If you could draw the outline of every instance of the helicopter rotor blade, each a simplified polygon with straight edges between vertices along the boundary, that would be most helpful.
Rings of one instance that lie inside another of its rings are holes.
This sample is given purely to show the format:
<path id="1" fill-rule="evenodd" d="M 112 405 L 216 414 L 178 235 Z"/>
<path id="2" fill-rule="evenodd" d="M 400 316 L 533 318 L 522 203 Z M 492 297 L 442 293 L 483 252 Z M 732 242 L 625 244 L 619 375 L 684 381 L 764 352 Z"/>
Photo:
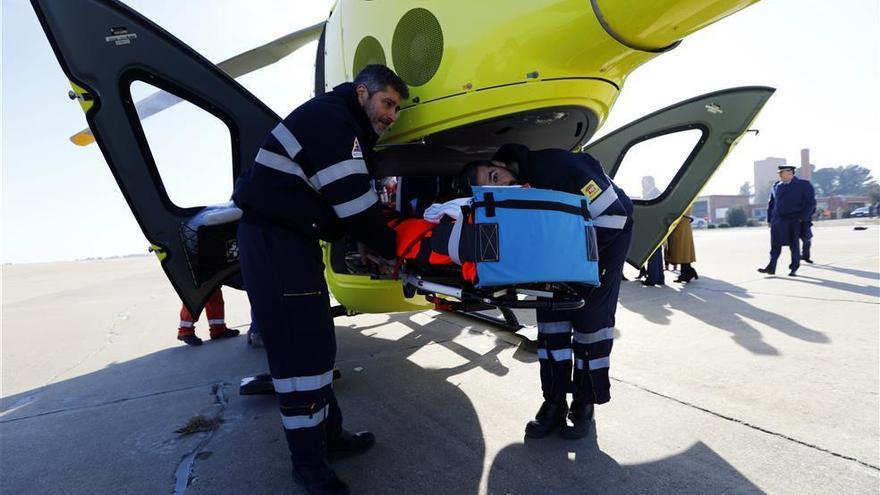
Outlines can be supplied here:
<path id="1" fill-rule="evenodd" d="M 244 75 L 277 62 L 284 58 L 308 43 L 318 39 L 326 22 L 322 21 L 306 28 L 288 34 L 270 42 L 234 56 L 217 64 L 219 68 L 234 78 Z M 135 105 L 140 121 L 168 108 L 180 102 L 181 98 L 167 92 L 160 90 L 135 103 Z M 87 146 L 95 141 L 90 129 L 86 128 L 71 136 L 70 140 L 75 144 L 81 146 Z"/>

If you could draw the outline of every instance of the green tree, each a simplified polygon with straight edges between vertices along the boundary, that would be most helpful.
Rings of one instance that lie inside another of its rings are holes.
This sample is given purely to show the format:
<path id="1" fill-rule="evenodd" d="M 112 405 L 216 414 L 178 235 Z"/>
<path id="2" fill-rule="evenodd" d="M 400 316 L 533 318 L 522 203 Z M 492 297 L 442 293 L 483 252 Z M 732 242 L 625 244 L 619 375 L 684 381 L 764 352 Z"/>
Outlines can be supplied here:
<path id="1" fill-rule="evenodd" d="M 864 167 L 852 164 L 845 167 L 828 167 L 819 169 L 814 172 L 812 176 L 811 181 L 816 191 L 817 195 L 824 196 L 843 194 L 866 194 L 871 190 L 872 186 L 877 184 L 871 175 L 871 171 Z"/>
<path id="2" fill-rule="evenodd" d="M 829 196 L 835 194 L 836 183 L 837 179 L 837 170 L 834 168 L 822 168 L 813 172 L 811 181 L 818 196 Z"/>
<path id="3" fill-rule="evenodd" d="M 872 204 L 880 202 L 880 184 L 872 183 L 867 189 L 867 195 L 871 198 Z"/>
<path id="4" fill-rule="evenodd" d="M 870 185 L 876 183 L 871 176 L 871 171 L 864 167 L 852 164 L 845 167 L 837 167 L 837 187 L 836 194 L 859 194 L 866 193 Z"/>
<path id="5" fill-rule="evenodd" d="M 733 227 L 738 227 L 746 225 L 748 219 L 746 213 L 742 207 L 736 207 L 732 208 L 729 208 L 726 213 L 726 223 Z"/>
<path id="6" fill-rule="evenodd" d="M 745 183 L 741 185 L 739 192 L 740 195 L 746 196 L 750 196 L 751 194 L 751 186 L 750 182 L 746 181 Z"/>

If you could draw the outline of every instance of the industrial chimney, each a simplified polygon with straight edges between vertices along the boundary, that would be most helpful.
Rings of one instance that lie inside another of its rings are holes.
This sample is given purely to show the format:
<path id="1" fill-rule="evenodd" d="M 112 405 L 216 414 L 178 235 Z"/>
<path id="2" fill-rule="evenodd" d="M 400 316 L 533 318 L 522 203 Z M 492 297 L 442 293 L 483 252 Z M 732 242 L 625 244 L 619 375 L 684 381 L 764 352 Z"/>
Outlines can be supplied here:
<path id="1" fill-rule="evenodd" d="M 801 163 L 800 178 L 806 180 L 811 180 L 812 168 L 810 164 L 809 153 L 809 149 L 801 149 Z"/>

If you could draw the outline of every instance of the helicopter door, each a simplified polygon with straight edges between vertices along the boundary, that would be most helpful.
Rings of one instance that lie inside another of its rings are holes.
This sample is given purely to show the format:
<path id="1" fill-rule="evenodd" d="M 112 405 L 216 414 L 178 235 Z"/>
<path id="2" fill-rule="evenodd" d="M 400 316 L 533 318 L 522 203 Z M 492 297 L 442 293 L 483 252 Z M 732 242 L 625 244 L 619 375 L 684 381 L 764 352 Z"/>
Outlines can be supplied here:
<path id="1" fill-rule="evenodd" d="M 629 124 L 586 146 L 583 150 L 600 161 L 608 174 L 633 199 L 635 227 L 627 261 L 635 267 L 642 266 L 670 233 L 729 152 L 747 130 L 775 89 L 767 87 L 743 87 L 724 90 L 696 97 L 658 111 Z"/>
<path id="2" fill-rule="evenodd" d="M 263 138 L 280 121 L 279 117 L 220 69 L 164 30 L 126 6 L 110 0 L 32 0 L 32 4 L 61 66 L 75 90 L 70 95 L 80 100 L 90 128 L 135 218 L 160 260 L 161 265 L 183 302 L 194 314 L 198 314 L 211 292 L 238 270 L 234 230 L 222 237 L 224 246 L 209 246 L 210 239 L 196 249 L 220 251 L 220 261 L 213 270 L 194 271 L 192 251 L 185 251 L 184 226 L 202 207 L 182 208 L 172 202 L 163 184 L 131 97 L 130 86 L 136 82 L 147 83 L 195 105 L 221 120 L 229 130 L 232 160 L 231 181 L 250 166 Z"/>

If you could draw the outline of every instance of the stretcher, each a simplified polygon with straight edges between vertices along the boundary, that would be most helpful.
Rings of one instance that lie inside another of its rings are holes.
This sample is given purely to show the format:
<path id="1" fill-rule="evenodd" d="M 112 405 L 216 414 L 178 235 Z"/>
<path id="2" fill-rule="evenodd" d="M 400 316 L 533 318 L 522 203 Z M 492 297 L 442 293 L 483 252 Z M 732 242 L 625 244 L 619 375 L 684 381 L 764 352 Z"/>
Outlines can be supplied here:
<path id="1" fill-rule="evenodd" d="M 459 216 L 436 224 L 420 219 L 397 220 L 394 226 L 398 233 L 398 264 L 394 274 L 401 279 L 406 297 L 422 294 L 439 309 L 470 312 L 493 307 L 513 309 L 538 308 L 553 310 L 577 309 L 585 303 L 569 284 L 599 286 L 597 243 L 586 197 L 553 191 L 514 187 L 474 187 L 472 200 L 462 205 Z"/>

